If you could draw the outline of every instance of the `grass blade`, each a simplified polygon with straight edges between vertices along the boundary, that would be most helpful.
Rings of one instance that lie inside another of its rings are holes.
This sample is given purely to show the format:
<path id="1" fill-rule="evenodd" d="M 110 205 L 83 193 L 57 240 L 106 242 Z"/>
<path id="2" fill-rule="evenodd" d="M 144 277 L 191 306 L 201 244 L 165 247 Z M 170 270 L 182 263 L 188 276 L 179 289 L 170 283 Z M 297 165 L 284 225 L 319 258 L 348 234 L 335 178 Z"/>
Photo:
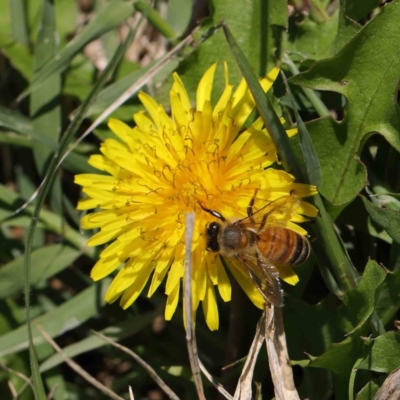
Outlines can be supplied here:
<path id="1" fill-rule="evenodd" d="M 166 20 L 161 17 L 159 13 L 145 2 L 141 0 L 135 1 L 135 8 L 143 14 L 145 15 L 150 24 L 154 26 L 162 35 L 168 39 L 174 39 L 177 35 L 173 28 L 169 24 Z"/>
<path id="2" fill-rule="evenodd" d="M 297 110 L 294 99 L 290 90 L 285 74 L 281 71 L 288 95 L 291 101 L 297 124 L 299 137 L 300 147 L 302 154 L 303 159 L 306 170 L 309 183 L 318 187 L 322 185 L 322 174 L 320 164 L 312 141 L 308 131 Z"/>
<path id="3" fill-rule="evenodd" d="M 297 177 L 301 179 L 303 174 L 291 146 L 290 140 L 273 107 L 270 101 L 264 92 L 248 61 L 226 25 L 223 25 L 224 33 L 242 73 L 245 78 L 256 103 L 257 108 L 272 139 L 282 162 L 286 170 L 293 173 Z"/>
<path id="4" fill-rule="evenodd" d="M 19 100 L 23 98 L 28 94 L 39 87 L 49 77 L 56 72 L 60 73 L 68 67 L 73 57 L 89 42 L 99 37 L 103 34 L 118 26 L 129 18 L 134 13 L 134 6 L 128 2 L 118 0 L 114 0 L 107 5 L 86 27 L 57 54 L 38 71 L 30 86 L 20 95 Z"/>
<path id="5" fill-rule="evenodd" d="M 270 102 L 264 93 L 248 61 L 239 47 L 226 25 L 222 25 L 228 42 L 239 66 L 246 80 L 254 98 L 259 112 L 272 138 L 277 149 L 283 164 L 286 170 L 293 173 L 299 181 L 306 181 L 306 176 L 291 146 L 289 139 Z M 335 231 L 330 217 L 320 196 L 316 195 L 312 200 L 320 212 L 316 219 L 316 233 L 320 243 L 329 262 L 329 266 L 341 290 L 346 291 L 353 289 L 357 286 L 356 280 L 358 275 L 351 262 L 340 240 Z M 326 264 L 319 261 L 320 268 L 325 268 Z"/>
<path id="6" fill-rule="evenodd" d="M 27 25 L 25 4 L 25 0 L 13 0 L 9 2 L 11 18 L 11 24 L 12 36 L 14 40 L 26 46 L 29 46 L 28 30 Z"/>
<path id="7" fill-rule="evenodd" d="M 24 288 L 26 312 L 26 317 L 29 342 L 33 344 L 33 336 L 30 324 L 30 309 L 29 305 L 30 285 L 31 256 L 33 245 L 33 241 L 38 219 L 45 199 L 50 189 L 56 175 L 58 163 L 78 129 L 89 107 L 121 59 L 127 48 L 134 38 L 134 33 L 130 31 L 123 45 L 118 49 L 110 62 L 94 86 L 91 92 L 82 106 L 75 119 L 71 122 L 60 143 L 57 156 L 53 157 L 41 189 L 39 192 L 36 205 L 33 213 L 33 217 L 27 233 L 25 250 L 24 267 Z M 41 380 L 35 371 L 39 371 L 34 347 L 31 344 L 29 347 L 33 373 L 35 373 L 34 380 Z"/>

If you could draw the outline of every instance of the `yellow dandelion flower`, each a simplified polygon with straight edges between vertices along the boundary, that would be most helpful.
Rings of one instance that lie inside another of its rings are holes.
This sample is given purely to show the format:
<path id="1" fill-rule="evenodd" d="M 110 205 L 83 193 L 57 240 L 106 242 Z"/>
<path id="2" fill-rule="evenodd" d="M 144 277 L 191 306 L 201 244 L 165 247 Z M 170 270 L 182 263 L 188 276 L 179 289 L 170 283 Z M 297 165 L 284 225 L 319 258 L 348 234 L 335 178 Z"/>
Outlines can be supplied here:
<path id="1" fill-rule="evenodd" d="M 247 205 L 257 189 L 257 203 L 263 204 L 294 193 L 299 199 L 316 194 L 315 187 L 294 182 L 294 177 L 284 171 L 267 168 L 276 161 L 276 151 L 260 117 L 246 129 L 242 128 L 255 107 L 255 102 L 243 78 L 235 92 L 229 82 L 227 66 L 225 64 L 225 88 L 215 106 L 211 106 L 211 95 L 216 63 L 206 71 L 199 84 L 196 95 L 196 108 L 192 108 L 189 97 L 179 76 L 173 73 L 174 82 L 170 92 L 171 116 L 146 93 L 140 92 L 139 97 L 147 111 L 134 114 L 135 128 L 111 118 L 108 125 L 117 138 L 105 140 L 101 145 L 101 155 L 90 156 L 89 163 L 106 174 L 83 174 L 75 176 L 75 182 L 82 186 L 87 197 L 79 202 L 78 210 L 100 209 L 83 217 L 81 223 L 84 229 L 101 228 L 88 242 L 89 247 L 112 242 L 102 252 L 91 273 L 92 280 L 99 280 L 119 269 L 106 294 L 106 301 L 113 302 L 120 298 L 120 304 L 125 309 L 131 305 L 148 284 L 147 296 L 151 297 L 166 277 L 165 292 L 167 298 L 165 318 L 171 320 L 177 306 L 184 270 L 185 242 L 185 213 L 195 211 L 196 219 L 192 246 L 193 264 L 192 288 L 194 312 L 201 302 L 206 321 L 211 330 L 218 329 L 219 322 L 216 289 L 224 302 L 231 300 L 231 284 L 220 258 L 206 251 L 204 236 L 205 227 L 214 217 L 203 211 L 199 204 L 229 217 L 245 216 Z M 244 270 L 228 260 L 227 267 L 256 306 L 262 309 L 264 300 Z M 310 204 L 302 200 L 286 222 L 288 227 L 303 235 L 307 232 L 295 224 L 316 215 L 317 210 Z M 260 82 L 265 92 L 271 87 L 279 71 L 276 67 Z M 293 285 L 298 281 L 297 276 L 290 267 L 279 271 L 281 278 Z M 293 136 L 297 130 L 289 130 L 288 135 Z"/>

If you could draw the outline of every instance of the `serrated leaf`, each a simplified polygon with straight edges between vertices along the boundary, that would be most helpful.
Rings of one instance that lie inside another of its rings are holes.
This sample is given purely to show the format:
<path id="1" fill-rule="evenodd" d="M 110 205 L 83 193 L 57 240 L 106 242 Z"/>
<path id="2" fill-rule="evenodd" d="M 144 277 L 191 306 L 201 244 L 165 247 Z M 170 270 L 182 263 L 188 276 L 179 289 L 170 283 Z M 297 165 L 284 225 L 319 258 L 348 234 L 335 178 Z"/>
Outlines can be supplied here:
<path id="1" fill-rule="evenodd" d="M 364 196 L 360 196 L 368 213 L 375 222 L 383 228 L 384 228 L 391 238 L 400 244 L 400 213 L 394 210 L 382 208 L 375 205 L 371 202 L 367 200 Z"/>
<path id="2" fill-rule="evenodd" d="M 357 395 L 356 400 L 373 400 L 375 395 L 379 389 L 380 385 L 382 379 L 380 377 L 379 379 L 373 380 L 369 382 L 359 391 Z"/>
<path id="3" fill-rule="evenodd" d="M 341 93 L 348 99 L 344 120 L 338 123 L 331 118 L 320 119 L 310 122 L 307 126 L 314 143 L 321 165 L 324 181 L 320 191 L 330 201 L 337 204 L 342 204 L 354 198 L 364 187 L 366 180 L 366 172 L 364 167 L 357 159 L 357 155 L 361 150 L 362 143 L 366 135 L 372 132 L 377 132 L 383 135 L 391 145 L 400 151 L 400 140 L 397 128 L 400 124 L 400 111 L 393 95 L 397 87 L 400 69 L 400 58 L 396 56 L 398 51 L 398 41 L 386 39 L 389 37 L 400 38 L 400 3 L 397 1 L 385 6 L 381 14 L 374 18 L 359 32 L 333 57 L 316 63 L 310 70 L 290 79 L 292 83 L 321 90 L 328 90 Z"/>
<path id="4" fill-rule="evenodd" d="M 367 354 L 369 343 L 361 341 L 360 336 L 368 333 L 369 323 L 373 315 L 380 288 L 385 277 L 385 272 L 375 261 L 369 261 L 361 278 L 358 288 L 351 291 L 347 292 L 343 300 L 344 304 L 339 310 L 338 319 L 338 323 L 346 330 L 351 330 L 348 337 L 340 343 L 334 343 L 320 356 L 310 362 L 309 366 L 329 369 L 335 374 L 337 379 L 336 394 L 337 398 L 347 398 L 349 380 L 353 366 Z"/>
<path id="5" fill-rule="evenodd" d="M 373 260 L 369 260 L 366 266 L 358 286 L 357 289 L 347 292 L 343 299 L 343 305 L 340 310 L 339 313 L 352 324 L 353 328 L 348 334 L 360 335 L 365 334 L 364 330 L 368 327 L 367 325 L 375 309 L 382 283 L 384 282 L 386 275 L 386 271 Z"/>
<path id="6" fill-rule="evenodd" d="M 400 354 L 400 348 L 399 344 L 400 340 L 400 332 L 387 332 L 373 340 L 371 349 L 366 357 L 357 368 L 380 372 L 389 373 L 399 366 Z"/>
<path id="7" fill-rule="evenodd" d="M 361 19 L 366 17 L 374 8 L 378 7 L 381 2 L 380 0 L 364 0 L 360 1 L 348 1 L 344 2 L 345 8 L 345 14 L 350 18 L 355 21 L 359 21 Z"/>
<path id="8" fill-rule="evenodd" d="M 289 19 L 289 29 L 288 33 L 285 37 L 284 49 L 291 52 L 300 54 L 300 57 L 314 60 L 318 60 L 332 54 L 332 45 L 335 39 L 337 32 L 339 11 L 336 11 L 329 19 L 322 22 L 317 22 L 311 19 L 310 16 L 304 16 L 304 20 L 299 23 L 292 18 Z"/>

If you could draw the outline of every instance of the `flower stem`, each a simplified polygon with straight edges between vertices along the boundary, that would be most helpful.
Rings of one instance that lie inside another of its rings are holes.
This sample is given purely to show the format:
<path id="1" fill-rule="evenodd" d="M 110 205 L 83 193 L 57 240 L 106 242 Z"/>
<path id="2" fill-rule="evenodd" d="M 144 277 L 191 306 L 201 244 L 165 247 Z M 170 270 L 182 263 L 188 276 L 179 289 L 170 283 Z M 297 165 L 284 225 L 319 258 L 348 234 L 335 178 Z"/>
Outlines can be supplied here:
<path id="1" fill-rule="evenodd" d="M 309 100 L 320 117 L 329 116 L 331 115 L 328 109 L 318 96 L 317 96 L 315 91 L 311 89 L 302 87 L 301 88 L 308 99 Z M 294 75 L 298 75 L 300 72 L 297 67 L 288 55 L 289 54 L 285 54 L 281 60 L 289 67 L 290 72 Z"/>

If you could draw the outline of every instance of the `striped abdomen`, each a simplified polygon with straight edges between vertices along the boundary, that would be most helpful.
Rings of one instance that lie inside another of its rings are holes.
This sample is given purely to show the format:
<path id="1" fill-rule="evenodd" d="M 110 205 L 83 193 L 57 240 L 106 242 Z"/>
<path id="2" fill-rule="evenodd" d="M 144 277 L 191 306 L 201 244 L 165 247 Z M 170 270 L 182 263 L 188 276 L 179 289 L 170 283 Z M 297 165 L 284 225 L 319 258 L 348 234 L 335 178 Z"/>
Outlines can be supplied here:
<path id="1" fill-rule="evenodd" d="M 308 240 L 301 235 L 289 229 L 278 227 L 270 227 L 258 233 L 258 240 L 257 242 L 258 248 L 262 256 L 270 263 L 279 266 L 290 266 L 294 267 L 300 265 L 306 261 L 310 253 L 310 246 Z"/>

